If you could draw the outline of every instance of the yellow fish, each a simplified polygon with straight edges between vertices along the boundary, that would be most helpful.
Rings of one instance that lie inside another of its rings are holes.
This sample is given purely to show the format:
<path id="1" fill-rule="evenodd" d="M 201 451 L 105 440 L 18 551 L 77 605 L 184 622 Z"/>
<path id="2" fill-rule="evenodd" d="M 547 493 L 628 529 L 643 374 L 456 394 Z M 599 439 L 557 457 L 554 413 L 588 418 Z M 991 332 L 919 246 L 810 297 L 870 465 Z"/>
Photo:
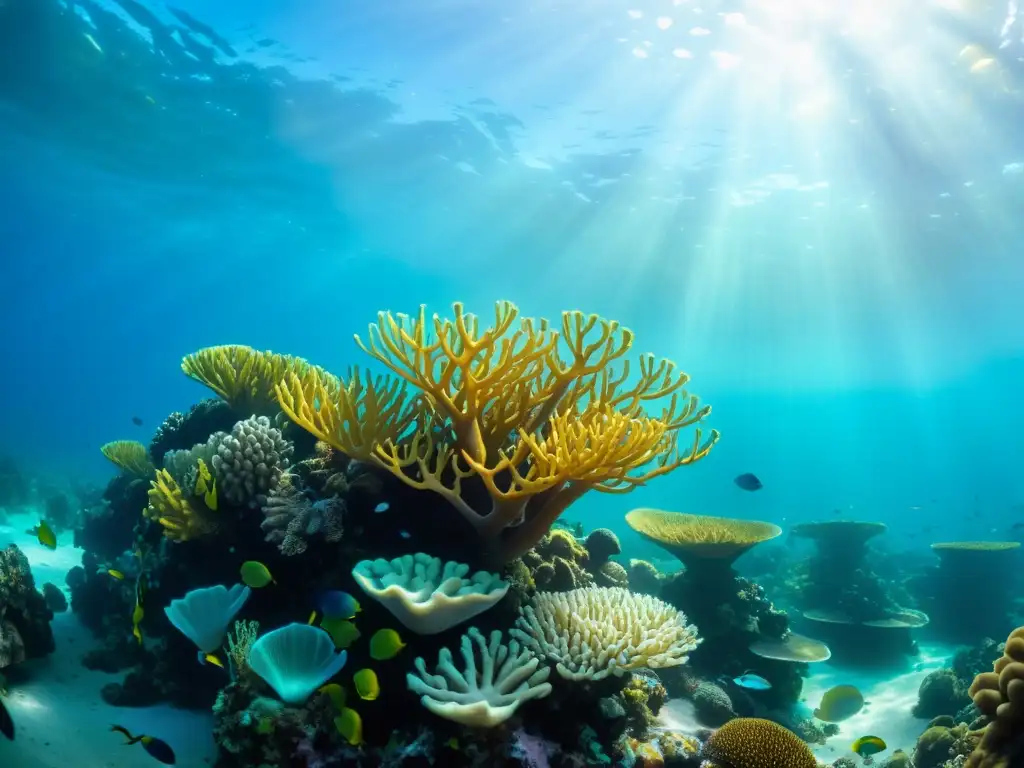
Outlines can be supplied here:
<path id="1" fill-rule="evenodd" d="M 115 569 L 107 569 L 107 574 L 113 578 L 117 580 L 124 580 L 125 574 L 119 570 Z"/>
<path id="2" fill-rule="evenodd" d="M 57 545 L 57 540 L 56 535 L 46 521 L 41 521 L 37 527 L 32 532 L 36 537 L 40 545 L 51 550 L 55 550 Z"/>
<path id="3" fill-rule="evenodd" d="M 381 661 L 393 658 L 405 647 L 405 643 L 401 639 L 398 633 L 392 629 L 387 628 L 379 630 L 371 637 L 370 644 L 370 656 L 375 660 Z"/>
<path id="4" fill-rule="evenodd" d="M 851 750 L 860 756 L 866 758 L 884 751 L 887 747 L 886 742 L 879 737 L 875 736 L 864 736 L 857 739 L 851 746 Z"/>
<path id="5" fill-rule="evenodd" d="M 132 617 L 132 634 L 140 645 L 143 643 L 143 638 L 140 627 L 141 622 L 144 617 L 144 610 L 139 600 L 137 600 L 134 607 Z"/>
<path id="6" fill-rule="evenodd" d="M 321 621 L 320 627 L 330 635 L 337 649 L 344 650 L 350 647 L 361 635 L 361 633 L 354 623 L 348 620 L 332 618 L 326 618 Z"/>
<path id="7" fill-rule="evenodd" d="M 814 717 L 825 722 L 838 723 L 851 717 L 859 712 L 864 705 L 864 697 L 856 687 L 848 685 L 839 685 L 831 688 L 824 693 L 818 708 L 813 711 Z"/>
<path id="8" fill-rule="evenodd" d="M 353 746 L 358 746 L 363 742 L 361 717 L 355 710 L 345 707 L 338 716 L 334 718 L 334 724 L 339 733 Z"/>
<path id="9" fill-rule="evenodd" d="M 355 673 L 353 677 L 353 682 L 359 696 L 363 699 L 369 701 L 373 701 L 377 699 L 380 691 L 378 678 L 373 670 L 365 668 Z"/>
<path id="10" fill-rule="evenodd" d="M 194 495 L 199 496 L 203 496 L 204 502 L 209 509 L 216 511 L 218 504 L 216 490 L 216 482 L 206 464 L 202 459 L 198 459 L 197 467 L 198 471 L 196 483 L 194 491 Z"/>
<path id="11" fill-rule="evenodd" d="M 221 661 L 216 655 L 209 653 L 203 655 L 202 659 L 204 663 L 212 664 L 223 669 L 225 664 Z"/>
<path id="12" fill-rule="evenodd" d="M 338 683 L 329 683 L 318 689 L 318 692 L 328 696 L 331 700 L 337 711 L 341 712 L 345 708 L 346 696 L 344 690 Z"/>
<path id="13" fill-rule="evenodd" d="M 270 571 L 263 563 L 256 561 L 247 561 L 241 565 L 240 573 L 243 583 L 250 588 L 262 588 L 273 582 L 275 583 Z"/>

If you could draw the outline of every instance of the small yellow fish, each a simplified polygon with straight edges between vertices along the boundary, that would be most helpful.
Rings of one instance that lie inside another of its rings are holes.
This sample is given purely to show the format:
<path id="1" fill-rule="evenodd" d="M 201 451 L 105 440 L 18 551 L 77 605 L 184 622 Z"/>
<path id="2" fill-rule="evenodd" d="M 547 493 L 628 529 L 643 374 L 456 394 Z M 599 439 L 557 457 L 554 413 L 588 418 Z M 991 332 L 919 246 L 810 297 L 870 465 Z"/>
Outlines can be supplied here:
<path id="1" fill-rule="evenodd" d="M 359 696 L 364 700 L 373 701 L 378 698 L 380 691 L 378 678 L 373 670 L 365 668 L 355 673 L 353 677 L 353 682 Z"/>
<path id="2" fill-rule="evenodd" d="M 139 645 L 143 645 L 143 637 L 140 629 L 138 625 L 133 625 L 132 633 L 134 637 L 137 641 Z"/>
<path id="3" fill-rule="evenodd" d="M 139 600 L 137 600 L 134 607 L 131 622 L 132 620 L 132 634 L 140 645 L 143 643 L 143 638 L 140 627 L 141 622 L 144 617 L 144 609 Z"/>
<path id="4" fill-rule="evenodd" d="M 216 482 L 206 464 L 202 459 L 198 459 L 197 466 L 198 472 L 194 491 L 194 495 L 199 496 L 203 496 L 205 505 L 213 511 L 217 511 L 217 505 Z"/>
<path id="5" fill-rule="evenodd" d="M 350 647 L 361 635 L 361 633 L 354 623 L 348 620 L 332 618 L 326 618 L 321 621 L 320 627 L 330 635 L 337 649 L 344 650 Z"/>
<path id="6" fill-rule="evenodd" d="M 122 571 L 115 569 L 107 569 L 106 573 L 113 578 L 117 580 L 124 580 L 125 575 Z"/>
<path id="7" fill-rule="evenodd" d="M 203 655 L 203 662 L 219 667 L 223 669 L 225 664 L 221 661 L 216 655 L 209 653 Z"/>
<path id="8" fill-rule="evenodd" d="M 307 622 L 307 625 L 313 625 L 319 614 L 315 609 L 310 615 Z"/>
<path id="9" fill-rule="evenodd" d="M 263 563 L 256 561 L 247 561 L 241 565 L 240 573 L 243 583 L 250 588 L 261 588 L 266 586 L 271 583 L 275 583 L 270 571 Z"/>
<path id="10" fill-rule="evenodd" d="M 864 705 L 864 699 L 862 694 L 855 686 L 847 685 L 838 685 L 831 688 L 824 693 L 818 708 L 812 712 L 814 717 L 825 722 L 838 723 L 851 717 L 861 710 Z"/>
<path id="11" fill-rule="evenodd" d="M 331 699 L 332 703 L 339 713 L 344 709 L 346 701 L 346 696 L 343 688 L 338 683 L 329 683 L 318 689 L 318 692 L 327 696 Z"/>
<path id="12" fill-rule="evenodd" d="M 334 718 L 334 724 L 339 733 L 353 746 L 358 746 L 363 742 L 361 717 L 356 711 L 346 707 L 341 712 L 338 716 Z"/>
<path id="13" fill-rule="evenodd" d="M 212 480 L 214 481 L 204 495 L 204 502 L 209 509 L 216 511 L 218 507 L 216 484 L 216 480 Z"/>
<path id="14" fill-rule="evenodd" d="M 886 742 L 879 737 L 870 735 L 858 738 L 851 746 L 851 750 L 860 756 L 866 758 L 879 753 L 888 748 Z"/>
<path id="15" fill-rule="evenodd" d="M 371 638 L 370 643 L 370 656 L 375 660 L 381 661 L 388 660 L 395 657 L 406 645 L 401 639 L 398 633 L 394 629 L 386 628 L 377 631 Z"/>
<path id="16" fill-rule="evenodd" d="M 32 531 L 41 546 L 51 550 L 55 550 L 57 545 L 57 540 L 56 535 L 46 521 L 41 521 L 37 527 Z"/>

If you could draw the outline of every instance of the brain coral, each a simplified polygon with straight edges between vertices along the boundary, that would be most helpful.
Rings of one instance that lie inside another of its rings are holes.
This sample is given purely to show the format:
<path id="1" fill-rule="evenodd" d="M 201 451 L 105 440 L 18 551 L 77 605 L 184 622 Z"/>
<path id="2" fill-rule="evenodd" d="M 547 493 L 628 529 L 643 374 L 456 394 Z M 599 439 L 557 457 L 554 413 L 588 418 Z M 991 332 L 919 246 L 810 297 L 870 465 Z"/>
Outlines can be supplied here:
<path id="1" fill-rule="evenodd" d="M 705 756 L 709 762 L 709 768 L 816 768 L 817 763 L 809 747 L 797 736 L 786 728 L 771 721 L 757 718 L 738 718 L 727 723 L 712 735 L 705 746 Z"/>

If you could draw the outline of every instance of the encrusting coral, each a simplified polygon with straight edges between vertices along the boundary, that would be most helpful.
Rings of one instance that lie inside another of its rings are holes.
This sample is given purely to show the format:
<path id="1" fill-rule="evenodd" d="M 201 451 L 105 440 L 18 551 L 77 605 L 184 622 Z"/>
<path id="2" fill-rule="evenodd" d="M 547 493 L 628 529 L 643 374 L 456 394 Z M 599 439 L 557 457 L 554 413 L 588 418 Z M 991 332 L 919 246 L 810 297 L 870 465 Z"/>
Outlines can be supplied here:
<path id="1" fill-rule="evenodd" d="M 611 674 L 620 675 L 627 671 L 640 668 L 660 669 L 685 664 L 689 653 L 700 643 L 696 627 L 687 623 L 685 615 L 654 597 L 632 593 L 624 589 L 591 587 L 560 593 L 537 592 L 529 605 L 523 607 L 522 614 L 510 634 L 536 653 L 554 662 L 559 675 L 570 680 L 600 680 Z"/>
<path id="2" fill-rule="evenodd" d="M 125 440 L 119 440 L 106 443 L 100 448 L 104 456 L 124 471 L 142 477 L 151 476 L 155 469 L 145 446 L 137 441 Z"/>
<path id="3" fill-rule="evenodd" d="M 399 378 L 373 377 L 354 368 L 346 380 L 336 379 L 314 366 L 286 372 L 275 388 L 281 408 L 295 423 L 351 457 L 380 464 L 411 487 L 438 492 L 462 514 L 493 549 L 493 557 L 508 563 L 538 543 L 561 513 L 589 490 L 619 494 L 706 456 L 719 436 L 714 429 L 704 442 L 699 428 L 691 444 L 680 446 L 679 430 L 700 423 L 711 410 L 683 390 L 689 378 L 671 363 L 641 356 L 636 383 L 628 385 L 630 365 L 614 366 L 630 349 L 634 335 L 617 323 L 576 312 L 563 313 L 560 333 L 541 320 L 518 319 L 518 309 L 509 302 L 498 302 L 493 326 L 482 329 L 478 318 L 454 304 L 455 320 L 428 319 L 422 306 L 416 318 L 382 312 L 370 327 L 367 343 L 356 337 L 357 344 Z M 479 512 L 462 494 L 463 483 L 475 476 L 490 496 L 490 508 Z M 665 397 L 668 401 L 658 418 L 645 414 L 644 404 Z M 420 392 L 415 398 L 405 389 L 408 384 Z"/>
<path id="4" fill-rule="evenodd" d="M 454 665 L 451 652 L 446 648 L 440 650 L 436 674 L 429 673 L 422 657 L 414 661 L 416 672 L 407 674 L 408 688 L 420 697 L 422 705 L 438 716 L 472 727 L 491 728 L 504 722 L 526 701 L 545 697 L 551 693 L 552 687 L 547 681 L 551 667 L 540 665 L 540 660 L 512 639 L 507 646 L 501 643 L 502 633 L 497 630 L 493 631 L 488 642 L 476 627 L 471 627 L 461 640 L 461 651 L 465 665 L 464 672 L 459 672 Z M 476 659 L 477 654 L 480 658 L 479 668 Z"/>
<path id="5" fill-rule="evenodd" d="M 1018 627 L 1007 638 L 1003 654 L 993 665 L 993 671 L 979 674 L 968 691 L 979 710 L 991 720 L 985 728 L 978 746 L 968 759 L 965 768 L 1012 768 L 1019 765 L 1024 758 L 1024 627 Z"/>

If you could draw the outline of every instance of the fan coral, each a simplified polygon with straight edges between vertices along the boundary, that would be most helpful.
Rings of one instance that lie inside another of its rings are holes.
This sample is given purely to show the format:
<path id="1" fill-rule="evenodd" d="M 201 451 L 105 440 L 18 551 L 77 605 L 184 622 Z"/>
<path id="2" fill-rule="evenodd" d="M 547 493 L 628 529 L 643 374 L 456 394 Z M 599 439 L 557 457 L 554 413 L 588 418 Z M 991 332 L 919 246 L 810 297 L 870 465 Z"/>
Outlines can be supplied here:
<path id="1" fill-rule="evenodd" d="M 124 471 L 142 477 L 151 476 L 155 469 L 148 455 L 146 447 L 138 441 L 122 440 L 105 443 L 101 448 L 103 455 Z"/>
<path id="2" fill-rule="evenodd" d="M 646 595 L 638 595 L 621 588 L 591 588 L 561 593 L 540 592 L 525 607 L 510 634 L 536 653 L 555 662 L 557 671 L 563 678 L 575 680 L 600 680 L 611 674 L 620 675 L 629 670 L 645 667 L 656 669 L 686 664 L 687 656 L 699 644 L 696 627 L 687 624 L 683 614 L 662 601 Z"/>
<path id="3" fill-rule="evenodd" d="M 324 630 L 304 624 L 292 623 L 263 635 L 251 645 L 248 658 L 248 667 L 267 682 L 284 702 L 292 705 L 304 703 L 314 691 L 333 677 L 344 667 L 348 654 L 344 651 L 337 653 L 330 637 Z"/>
<path id="4" fill-rule="evenodd" d="M 811 750 L 800 738 L 786 728 L 771 721 L 757 718 L 739 718 L 726 723 L 711 736 L 705 746 L 705 756 L 711 764 L 710 768 L 816 768 L 817 763 Z"/>
<path id="5" fill-rule="evenodd" d="M 164 610 L 169 622 L 194 643 L 202 654 L 212 653 L 221 647 L 224 641 L 228 625 L 245 604 L 251 593 L 250 587 L 238 584 L 229 589 L 221 585 L 191 590 L 184 597 L 173 600 Z"/>
<path id="6" fill-rule="evenodd" d="M 236 505 L 258 506 L 266 500 L 266 494 L 276 486 L 293 452 L 292 443 L 282 437 L 280 430 L 271 426 L 269 419 L 264 416 L 253 416 L 236 423 L 230 434 L 216 433 L 210 437 L 208 444 L 212 449 L 211 465 L 218 484 L 218 493 Z"/>
<path id="7" fill-rule="evenodd" d="M 343 516 L 346 506 L 342 499 L 335 497 L 313 501 L 309 496 L 296 486 L 293 476 L 283 475 L 277 487 L 271 490 L 263 507 L 264 519 L 261 526 L 266 535 L 265 540 L 278 545 L 278 549 L 286 556 L 297 555 L 307 551 L 308 539 L 321 533 L 328 543 L 339 542 L 343 536 Z"/>
<path id="8" fill-rule="evenodd" d="M 713 429 L 704 443 L 699 428 L 691 445 L 679 446 L 679 430 L 700 423 L 711 410 L 682 389 L 689 379 L 671 363 L 644 356 L 639 359 L 639 380 L 628 388 L 629 365 L 616 372 L 613 364 L 629 352 L 634 336 L 617 323 L 576 312 L 563 313 L 560 333 L 541 320 L 518 319 L 518 309 L 508 301 L 496 304 L 494 325 L 481 331 L 479 319 L 455 304 L 455 320 L 428 319 L 422 306 L 416 318 L 382 312 L 370 327 L 367 343 L 356 337 L 357 345 L 400 378 L 363 376 L 356 368 L 345 382 L 327 377 L 315 367 L 286 375 L 276 387 L 282 410 L 301 427 L 355 459 L 375 461 L 411 487 L 438 492 L 458 510 L 493 548 L 495 558 L 510 562 L 537 543 L 563 511 L 590 490 L 619 494 L 706 456 L 719 437 Z M 482 513 L 461 496 L 462 483 L 471 476 L 479 479 L 492 501 Z M 658 418 L 645 414 L 643 405 L 663 397 L 669 400 Z M 421 391 L 417 398 L 406 393 L 407 384 Z"/>
<path id="9" fill-rule="evenodd" d="M 460 643 L 466 670 L 462 674 L 455 668 L 451 653 L 446 647 L 440 650 L 436 674 L 429 673 L 422 657 L 415 660 L 416 674 L 407 674 L 408 689 L 421 696 L 423 706 L 438 716 L 467 726 L 488 728 L 504 723 L 525 701 L 546 697 L 553 688 L 546 682 L 550 672 L 550 667 L 539 668 L 540 660 L 513 640 L 506 646 L 501 643 L 502 633 L 496 630 L 491 633 L 489 644 L 476 627 L 471 627 Z M 474 651 L 479 654 L 481 665 L 478 670 Z"/>

